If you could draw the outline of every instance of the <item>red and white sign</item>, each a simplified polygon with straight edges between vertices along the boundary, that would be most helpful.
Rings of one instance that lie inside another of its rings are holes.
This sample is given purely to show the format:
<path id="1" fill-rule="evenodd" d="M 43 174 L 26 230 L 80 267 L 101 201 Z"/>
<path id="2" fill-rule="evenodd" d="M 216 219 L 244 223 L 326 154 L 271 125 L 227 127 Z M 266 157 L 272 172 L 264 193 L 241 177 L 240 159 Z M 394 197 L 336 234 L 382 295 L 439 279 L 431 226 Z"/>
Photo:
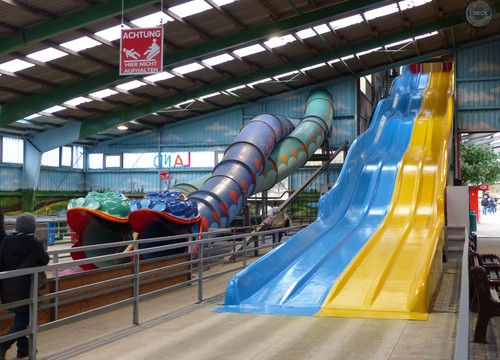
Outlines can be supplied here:
<path id="1" fill-rule="evenodd" d="M 171 179 L 170 171 L 166 170 L 168 171 L 160 171 L 160 180 L 162 181 L 166 181 Z"/>
<path id="2" fill-rule="evenodd" d="M 153 28 L 122 29 L 121 35 L 120 58 L 120 66 L 119 75 L 150 74 L 159 73 L 163 71 L 163 27 L 156 27 Z"/>

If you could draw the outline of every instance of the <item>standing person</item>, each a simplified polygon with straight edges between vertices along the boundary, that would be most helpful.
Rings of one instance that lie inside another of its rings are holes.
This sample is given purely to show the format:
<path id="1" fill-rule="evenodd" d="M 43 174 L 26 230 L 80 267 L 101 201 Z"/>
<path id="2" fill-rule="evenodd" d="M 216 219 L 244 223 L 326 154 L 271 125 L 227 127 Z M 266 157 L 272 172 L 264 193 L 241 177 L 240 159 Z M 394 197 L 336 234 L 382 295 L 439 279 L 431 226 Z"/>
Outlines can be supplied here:
<path id="1" fill-rule="evenodd" d="M 1 242 L 0 247 L 0 271 L 8 271 L 17 269 L 47 265 L 50 259 L 42 244 L 35 237 L 36 221 L 34 215 L 30 213 L 23 213 L 17 217 L 14 230 L 11 235 L 7 235 Z M 31 292 L 31 275 L 25 275 L 1 280 L 0 287 L 0 292 L 3 304 L 30 298 Z M 29 305 L 22 305 L 9 310 L 15 313 L 14 323 L 7 334 L 18 332 L 26 329 L 29 323 Z M 4 360 L 6 352 L 14 342 L 17 342 L 17 358 L 23 358 L 29 356 L 29 345 L 27 336 L 21 336 L 19 338 L 7 341 L 0 344 L 0 360 Z"/>
<path id="2" fill-rule="evenodd" d="M 488 210 L 489 200 L 487 196 L 485 195 L 484 194 L 481 202 L 482 208 L 482 214 L 485 215 L 486 215 Z"/>
<path id="3" fill-rule="evenodd" d="M 6 235 L 5 226 L 4 212 L 0 212 L 0 244 L 2 240 Z"/>

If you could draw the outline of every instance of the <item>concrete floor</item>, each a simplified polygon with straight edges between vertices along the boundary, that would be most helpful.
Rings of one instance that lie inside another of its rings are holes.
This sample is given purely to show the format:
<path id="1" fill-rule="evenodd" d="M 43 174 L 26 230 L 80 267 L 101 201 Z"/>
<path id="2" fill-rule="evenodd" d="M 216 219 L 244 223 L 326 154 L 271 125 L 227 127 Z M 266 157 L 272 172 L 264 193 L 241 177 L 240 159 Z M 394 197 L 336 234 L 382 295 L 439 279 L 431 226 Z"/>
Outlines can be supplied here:
<path id="1" fill-rule="evenodd" d="M 211 312 L 224 303 L 223 293 L 230 275 L 207 282 L 204 292 L 205 302 L 197 303 L 197 286 L 187 287 L 161 297 L 141 302 L 139 315 L 140 325 L 132 326 L 132 308 L 128 307 L 78 322 L 41 332 L 38 337 L 38 359 L 73 359 L 77 360 L 96 359 L 129 359 L 222 360 L 229 359 L 233 360 L 268 359 L 278 360 L 370 359 L 379 360 L 420 359 L 453 359 L 458 306 L 460 264 L 455 262 L 444 263 L 441 285 L 428 320 L 422 321 L 305 317 L 274 315 L 258 315 Z M 500 213 L 484 217 L 478 226 L 479 250 L 500 253 Z M 493 319 L 488 330 L 488 344 L 470 344 L 472 359 L 500 359 L 498 350 L 500 319 Z M 8 360 L 16 353 L 11 350 L 7 355 Z M 476 322 L 472 314 L 471 329 Z"/>

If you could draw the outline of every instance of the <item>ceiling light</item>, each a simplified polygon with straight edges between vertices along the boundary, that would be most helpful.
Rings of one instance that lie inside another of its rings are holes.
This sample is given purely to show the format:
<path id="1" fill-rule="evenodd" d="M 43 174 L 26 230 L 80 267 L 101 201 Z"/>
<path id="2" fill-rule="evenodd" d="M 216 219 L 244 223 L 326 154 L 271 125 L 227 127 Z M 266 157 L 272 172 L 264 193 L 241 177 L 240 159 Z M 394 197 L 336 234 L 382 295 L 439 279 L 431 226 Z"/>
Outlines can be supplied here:
<path id="1" fill-rule="evenodd" d="M 125 131 L 123 130 L 128 130 L 128 127 L 124 125 L 120 125 L 116 127 L 118 128 L 116 129 L 120 130 Z"/>

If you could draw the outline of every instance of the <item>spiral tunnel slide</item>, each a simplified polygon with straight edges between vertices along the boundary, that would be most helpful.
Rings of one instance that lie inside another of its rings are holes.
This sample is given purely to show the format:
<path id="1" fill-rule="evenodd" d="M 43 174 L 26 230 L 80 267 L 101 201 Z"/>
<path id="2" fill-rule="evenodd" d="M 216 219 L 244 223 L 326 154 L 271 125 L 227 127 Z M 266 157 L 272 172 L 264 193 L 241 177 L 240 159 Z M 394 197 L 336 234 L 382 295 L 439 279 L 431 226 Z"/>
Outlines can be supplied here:
<path id="1" fill-rule="evenodd" d="M 295 128 L 288 118 L 277 115 L 265 114 L 257 116 L 244 126 L 235 140 L 227 149 L 222 160 L 214 169 L 210 176 L 201 178 L 189 183 L 178 184 L 170 191 L 180 191 L 189 196 L 189 201 L 197 202 L 199 215 L 195 218 L 181 219 L 162 211 L 146 208 L 131 211 L 126 219 L 106 214 L 101 211 L 78 206 L 68 210 L 68 225 L 77 233 L 78 241 L 75 246 L 80 246 L 129 240 L 134 231 L 137 239 L 161 237 L 172 235 L 186 234 L 185 242 L 190 239 L 189 234 L 206 232 L 210 228 L 226 228 L 242 209 L 245 197 L 270 188 L 305 164 L 308 159 L 321 145 L 332 124 L 333 109 L 331 96 L 326 90 L 320 89 L 311 92 L 308 97 L 303 118 Z M 73 257 L 78 259 L 92 256 L 85 252 L 75 252 Z M 160 245 L 154 242 L 151 246 Z M 89 269 L 96 266 L 88 265 Z"/>
<path id="2" fill-rule="evenodd" d="M 331 96 L 326 90 L 320 89 L 310 93 L 307 101 L 304 117 L 295 128 L 289 119 L 278 115 L 264 114 L 257 116 L 244 126 L 235 140 L 226 150 L 223 159 L 216 166 L 209 177 L 189 183 L 176 185 L 172 191 L 182 191 L 188 195 L 190 200 L 198 202 L 198 209 L 201 216 L 200 232 L 204 232 L 211 228 L 226 228 L 240 212 L 244 203 L 244 199 L 255 193 L 267 190 L 305 164 L 307 160 L 321 145 L 331 126 L 333 113 Z M 128 218 L 133 229 L 142 216 L 142 210 L 132 211 Z M 156 216 L 160 219 L 162 215 L 157 212 Z"/>
<path id="3" fill-rule="evenodd" d="M 334 187 L 320 199 L 318 219 L 272 252 L 266 255 L 233 277 L 227 285 L 225 305 L 215 311 L 300 315 L 341 316 L 422 319 L 427 317 L 427 306 L 437 274 L 432 273 L 441 239 L 443 211 L 442 198 L 444 191 L 446 154 L 450 123 L 448 106 L 450 73 L 442 70 L 405 68 L 403 75 L 395 80 L 389 98 L 382 100 L 378 105 L 370 128 L 353 143 L 340 176 Z"/>

